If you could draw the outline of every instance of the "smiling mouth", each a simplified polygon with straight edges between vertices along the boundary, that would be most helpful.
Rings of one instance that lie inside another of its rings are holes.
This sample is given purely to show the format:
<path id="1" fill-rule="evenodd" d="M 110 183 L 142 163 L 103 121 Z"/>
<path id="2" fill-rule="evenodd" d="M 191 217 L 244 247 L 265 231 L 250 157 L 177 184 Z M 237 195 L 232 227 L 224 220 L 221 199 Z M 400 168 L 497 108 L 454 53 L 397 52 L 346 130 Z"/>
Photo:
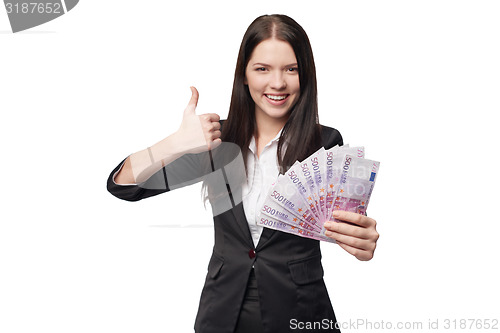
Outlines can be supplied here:
<path id="1" fill-rule="evenodd" d="M 285 99 L 289 96 L 289 94 L 275 95 L 273 95 L 265 94 L 266 97 L 274 101 L 281 101 Z"/>

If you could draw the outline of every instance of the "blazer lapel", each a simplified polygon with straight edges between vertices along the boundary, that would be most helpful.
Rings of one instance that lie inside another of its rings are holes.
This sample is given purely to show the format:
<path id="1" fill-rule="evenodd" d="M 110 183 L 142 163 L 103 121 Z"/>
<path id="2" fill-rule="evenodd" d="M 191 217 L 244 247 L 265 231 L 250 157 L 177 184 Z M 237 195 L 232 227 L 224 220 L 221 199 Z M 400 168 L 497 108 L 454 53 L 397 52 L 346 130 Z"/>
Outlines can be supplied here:
<path id="1" fill-rule="evenodd" d="M 260 238 L 259 242 L 258 242 L 256 250 L 260 250 L 271 238 L 274 234 L 275 234 L 276 230 L 265 227 L 264 228 Z"/>
<path id="2" fill-rule="evenodd" d="M 236 219 L 236 223 L 240 229 L 243 237 L 250 248 L 253 248 L 254 246 L 253 242 L 248 225 L 244 211 L 242 202 L 239 203 L 239 204 L 234 207 L 231 211 Z"/>
<path id="3" fill-rule="evenodd" d="M 244 211 L 242 202 L 234 207 L 231 211 L 235 217 L 236 223 L 240 229 L 243 237 L 249 248 L 253 248 L 254 246 L 253 242 L 248 225 L 248 223 Z M 259 241 L 257 245 L 256 250 L 260 250 L 271 238 L 275 234 L 276 230 L 264 227 L 264 228 Z"/>

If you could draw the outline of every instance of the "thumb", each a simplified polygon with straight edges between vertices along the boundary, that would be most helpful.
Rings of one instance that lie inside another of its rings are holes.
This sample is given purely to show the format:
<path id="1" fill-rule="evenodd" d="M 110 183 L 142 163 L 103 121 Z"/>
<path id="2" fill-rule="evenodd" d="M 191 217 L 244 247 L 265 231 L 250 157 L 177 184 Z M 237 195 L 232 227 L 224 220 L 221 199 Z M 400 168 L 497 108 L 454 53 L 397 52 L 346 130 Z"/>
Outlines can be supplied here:
<path id="1" fill-rule="evenodd" d="M 184 114 L 195 114 L 195 108 L 196 108 L 199 96 L 199 94 L 196 88 L 192 86 L 190 87 L 192 94 L 191 98 L 184 112 Z"/>

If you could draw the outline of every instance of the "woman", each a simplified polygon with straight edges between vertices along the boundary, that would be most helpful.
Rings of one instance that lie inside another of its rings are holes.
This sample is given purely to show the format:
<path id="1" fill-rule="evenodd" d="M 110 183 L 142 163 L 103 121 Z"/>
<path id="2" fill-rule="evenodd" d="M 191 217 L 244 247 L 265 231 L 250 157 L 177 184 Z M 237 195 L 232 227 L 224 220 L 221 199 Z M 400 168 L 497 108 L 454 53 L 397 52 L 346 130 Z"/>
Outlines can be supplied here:
<path id="1" fill-rule="evenodd" d="M 302 160 L 322 146 L 328 148 L 342 144 L 342 137 L 336 129 L 318 125 L 316 74 L 312 51 L 305 31 L 292 19 L 283 15 L 265 15 L 256 19 L 248 28 L 243 38 L 237 61 L 230 108 L 227 120 L 221 123 L 217 114 L 194 115 L 198 93 L 193 87 L 191 98 L 178 131 L 149 148 L 131 155 L 113 170 L 108 180 L 108 190 L 119 198 L 134 201 L 161 193 L 197 180 L 204 171 L 199 172 L 205 150 L 210 154 L 211 170 L 215 171 L 213 160 L 222 142 L 235 144 L 240 148 L 245 166 L 241 200 L 235 199 L 238 189 L 228 182 L 224 173 L 232 206 L 214 217 L 215 243 L 195 325 L 195 332 L 247 332 L 332 331 L 338 331 L 335 327 L 336 320 L 323 279 L 319 241 L 256 226 L 256 219 L 267 191 L 280 172 L 284 172 L 297 160 Z M 378 236 L 373 219 L 359 214 L 337 211 L 335 219 L 349 223 L 330 222 L 326 224 L 328 236 L 336 240 L 342 248 L 360 260 L 370 260 L 373 256 Z"/>

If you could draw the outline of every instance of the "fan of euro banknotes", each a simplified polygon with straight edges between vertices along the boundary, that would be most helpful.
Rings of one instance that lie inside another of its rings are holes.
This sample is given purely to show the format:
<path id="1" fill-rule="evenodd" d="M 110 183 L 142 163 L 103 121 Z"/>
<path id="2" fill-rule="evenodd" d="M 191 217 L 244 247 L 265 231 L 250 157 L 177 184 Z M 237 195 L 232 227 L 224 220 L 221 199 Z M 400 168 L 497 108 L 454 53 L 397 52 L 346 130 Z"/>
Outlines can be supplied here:
<path id="1" fill-rule="evenodd" d="M 364 159 L 364 147 L 351 147 L 345 145 L 341 147 L 336 146 L 326 151 L 323 147 L 301 162 L 297 161 L 285 174 L 280 175 L 270 190 L 263 205 L 258 223 L 259 225 L 304 237 L 335 243 L 333 239 L 325 236 L 324 221 L 332 220 L 331 215 L 334 210 L 343 210 L 357 213 L 365 214 L 375 183 L 380 162 Z"/>

